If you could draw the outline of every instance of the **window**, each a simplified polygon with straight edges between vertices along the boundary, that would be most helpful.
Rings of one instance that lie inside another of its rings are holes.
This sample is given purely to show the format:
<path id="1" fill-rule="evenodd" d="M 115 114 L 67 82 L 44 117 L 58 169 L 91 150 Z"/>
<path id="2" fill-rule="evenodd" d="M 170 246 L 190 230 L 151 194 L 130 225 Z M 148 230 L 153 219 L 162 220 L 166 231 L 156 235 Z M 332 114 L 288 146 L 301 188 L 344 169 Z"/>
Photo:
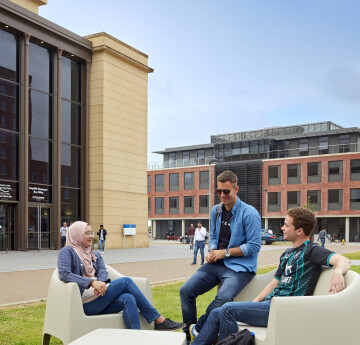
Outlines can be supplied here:
<path id="1" fill-rule="evenodd" d="M 164 198 L 162 197 L 159 197 L 155 198 L 155 214 L 164 214 Z"/>
<path id="2" fill-rule="evenodd" d="M 240 142 L 235 142 L 237 143 L 232 143 L 232 154 L 233 156 L 238 155 L 240 155 Z"/>
<path id="3" fill-rule="evenodd" d="M 315 211 L 321 210 L 321 191 L 319 190 L 309 190 L 307 193 L 307 201 L 310 207 L 310 209 L 314 208 Z"/>
<path id="4" fill-rule="evenodd" d="M 209 208 L 208 199 L 209 199 L 208 195 L 200 195 L 199 198 L 199 213 L 207 213 L 209 212 Z"/>
<path id="5" fill-rule="evenodd" d="M 205 163 L 205 151 L 204 149 L 200 149 L 199 151 L 198 149 L 198 164 L 200 165 L 204 165 Z"/>
<path id="6" fill-rule="evenodd" d="M 155 191 L 164 191 L 164 175 L 162 174 L 160 175 L 155 175 Z"/>
<path id="7" fill-rule="evenodd" d="M 177 197 L 170 197 L 169 200 L 169 214 L 178 214 L 179 212 L 179 198 Z"/>
<path id="8" fill-rule="evenodd" d="M 312 162 L 307 164 L 307 182 L 310 183 L 316 183 L 321 182 L 321 163 L 319 162 Z"/>
<path id="9" fill-rule="evenodd" d="M 339 153 L 348 152 L 350 151 L 350 141 L 349 134 L 345 134 L 347 135 L 340 135 L 339 141 L 340 143 Z"/>
<path id="10" fill-rule="evenodd" d="M 169 154 L 169 166 L 170 168 L 175 167 L 176 167 L 176 153 L 174 152 L 170 153 Z"/>
<path id="11" fill-rule="evenodd" d="M 329 153 L 328 146 L 328 137 L 320 137 L 319 140 L 319 154 L 327 154 Z"/>
<path id="12" fill-rule="evenodd" d="M 202 189 L 208 189 L 209 187 L 209 171 L 200 171 L 200 175 L 199 188 Z"/>
<path id="13" fill-rule="evenodd" d="M 184 190 L 193 190 L 194 188 L 194 173 L 192 172 L 185 172 L 184 175 Z"/>
<path id="14" fill-rule="evenodd" d="M 192 196 L 185 196 L 184 199 L 184 212 L 185 214 L 189 214 L 194 213 L 194 197 Z"/>
<path id="15" fill-rule="evenodd" d="M 308 148 L 309 150 L 308 143 L 308 139 L 300 139 L 299 144 L 299 150 L 300 156 L 307 156 L 308 154 Z"/>
<path id="16" fill-rule="evenodd" d="M 183 166 L 189 166 L 190 164 L 190 156 L 189 151 L 185 151 L 181 154 L 183 154 Z"/>
<path id="17" fill-rule="evenodd" d="M 350 209 L 353 210 L 360 210 L 360 188 L 356 188 L 358 189 L 351 189 L 350 192 Z"/>
<path id="18" fill-rule="evenodd" d="M 151 198 L 148 198 L 148 214 L 152 213 L 151 212 Z"/>
<path id="19" fill-rule="evenodd" d="M 289 150 L 290 152 L 290 144 L 289 140 L 285 140 L 284 142 L 283 140 L 280 146 L 281 148 L 280 154 L 280 158 L 282 158 L 289 157 L 290 153 Z"/>
<path id="20" fill-rule="evenodd" d="M 149 193 L 151 190 L 151 176 L 149 175 L 147 175 L 147 192 Z"/>
<path id="21" fill-rule="evenodd" d="M 300 191 L 288 191 L 287 194 L 287 208 L 299 207 L 300 205 Z"/>
<path id="22" fill-rule="evenodd" d="M 290 184 L 299 184 L 300 182 L 300 164 L 290 164 L 288 165 L 287 166 L 287 183 Z"/>
<path id="23" fill-rule="evenodd" d="M 169 174 L 169 190 L 171 191 L 175 191 L 179 190 L 179 174 L 177 173 L 173 173 Z"/>
<path id="24" fill-rule="evenodd" d="M 268 211 L 271 212 L 277 212 L 281 211 L 281 201 L 280 196 L 281 196 L 280 192 L 268 192 Z"/>
<path id="25" fill-rule="evenodd" d="M 329 161 L 328 164 L 328 180 L 329 182 L 333 182 L 342 181 L 343 179 L 343 162 L 341 161 Z"/>
<path id="26" fill-rule="evenodd" d="M 281 183 L 281 166 L 277 165 L 278 166 L 269 166 L 268 169 L 268 184 L 271 185 L 280 185 Z"/>
<path id="27" fill-rule="evenodd" d="M 351 168 L 350 169 L 350 177 L 352 181 L 359 181 L 360 179 L 360 159 L 354 159 L 356 160 L 351 160 L 350 163 Z"/>
<path id="28" fill-rule="evenodd" d="M 342 190 L 336 189 L 329 189 L 328 192 L 328 210 L 340 210 L 342 209 L 343 197 Z"/>

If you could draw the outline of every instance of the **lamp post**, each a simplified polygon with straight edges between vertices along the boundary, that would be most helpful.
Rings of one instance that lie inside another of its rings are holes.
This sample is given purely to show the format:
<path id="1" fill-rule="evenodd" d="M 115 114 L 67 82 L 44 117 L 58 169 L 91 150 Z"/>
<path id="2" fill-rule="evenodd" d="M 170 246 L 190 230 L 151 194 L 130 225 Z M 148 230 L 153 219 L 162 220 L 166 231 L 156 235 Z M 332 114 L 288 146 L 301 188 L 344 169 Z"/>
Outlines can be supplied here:
<path id="1" fill-rule="evenodd" d="M 265 217 L 265 229 L 268 229 L 268 191 L 265 187 L 263 190 L 265 193 L 266 202 Z"/>
<path id="2" fill-rule="evenodd" d="M 214 163 L 218 162 L 218 159 L 216 158 L 212 158 L 209 163 L 209 198 L 208 202 L 209 210 L 209 226 L 208 230 L 210 234 L 211 232 L 211 193 L 211 165 Z"/>

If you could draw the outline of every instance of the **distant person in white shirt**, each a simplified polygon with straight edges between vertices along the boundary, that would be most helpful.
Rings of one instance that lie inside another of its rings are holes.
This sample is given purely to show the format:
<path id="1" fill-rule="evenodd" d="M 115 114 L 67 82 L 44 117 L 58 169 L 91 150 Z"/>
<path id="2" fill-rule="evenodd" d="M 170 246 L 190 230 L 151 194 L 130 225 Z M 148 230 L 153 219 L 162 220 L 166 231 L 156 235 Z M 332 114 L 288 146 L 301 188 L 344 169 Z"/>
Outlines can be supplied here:
<path id="1" fill-rule="evenodd" d="M 66 237 L 68 228 L 67 226 L 67 222 L 63 222 L 63 226 L 60 229 L 61 244 L 61 248 L 63 248 L 65 245 L 66 241 Z"/>
<path id="2" fill-rule="evenodd" d="M 273 235 L 273 231 L 270 229 L 268 229 L 267 232 L 272 235 Z"/>
<path id="3" fill-rule="evenodd" d="M 195 243 L 194 250 L 194 259 L 192 265 L 195 265 L 197 260 L 197 254 L 199 249 L 200 249 L 201 257 L 201 265 L 205 264 L 204 263 L 204 254 L 205 242 L 206 232 L 206 228 L 202 227 L 202 222 L 199 220 L 197 223 L 197 227 L 195 231 L 194 238 L 194 245 Z"/>

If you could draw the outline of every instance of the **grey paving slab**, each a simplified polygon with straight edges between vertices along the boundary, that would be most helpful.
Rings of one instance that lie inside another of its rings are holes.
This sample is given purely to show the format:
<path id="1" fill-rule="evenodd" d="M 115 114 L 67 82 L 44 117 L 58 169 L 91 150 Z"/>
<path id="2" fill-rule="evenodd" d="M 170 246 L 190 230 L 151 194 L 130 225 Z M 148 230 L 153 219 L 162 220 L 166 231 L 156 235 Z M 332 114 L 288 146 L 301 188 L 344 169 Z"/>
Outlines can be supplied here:
<path id="1" fill-rule="evenodd" d="M 163 241 L 151 241 L 149 248 L 117 249 L 106 250 L 102 256 L 107 264 L 152 261 L 187 258 L 192 258 L 192 250 L 190 250 L 188 245 Z M 58 250 L 43 250 L 39 252 L 38 251 L 18 252 L 20 251 L 6 253 L 1 251 L 0 255 L 0 272 L 9 272 L 33 270 L 54 268 L 57 266 Z M 277 250 L 285 247 L 277 246 L 263 246 L 261 251 Z"/>

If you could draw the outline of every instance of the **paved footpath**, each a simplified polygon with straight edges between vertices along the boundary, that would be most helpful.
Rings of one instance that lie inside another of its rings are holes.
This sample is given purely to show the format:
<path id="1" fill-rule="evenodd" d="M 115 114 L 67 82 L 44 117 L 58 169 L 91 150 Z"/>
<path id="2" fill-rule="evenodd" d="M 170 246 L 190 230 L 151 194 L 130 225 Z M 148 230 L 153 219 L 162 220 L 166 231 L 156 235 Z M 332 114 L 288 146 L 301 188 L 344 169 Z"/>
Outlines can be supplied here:
<path id="1" fill-rule="evenodd" d="M 124 275 L 128 276 L 147 277 L 152 284 L 169 281 L 184 280 L 191 276 L 200 266 L 191 265 L 193 252 L 189 250 L 189 246 L 177 242 L 157 241 L 150 241 L 149 248 L 107 250 L 103 255 L 105 262 L 109 264 Z M 50 279 L 57 262 L 58 251 L 34 251 L 30 252 L 0 252 L 0 306 L 38 300 L 46 298 Z M 258 260 L 258 266 L 277 264 L 281 253 L 290 246 L 277 244 L 262 247 Z M 344 245 L 327 245 L 328 248 L 339 253 L 360 251 L 360 243 Z M 198 264 L 200 258 L 200 254 L 198 254 Z M 354 264 L 360 264 L 360 262 L 354 262 Z"/>

